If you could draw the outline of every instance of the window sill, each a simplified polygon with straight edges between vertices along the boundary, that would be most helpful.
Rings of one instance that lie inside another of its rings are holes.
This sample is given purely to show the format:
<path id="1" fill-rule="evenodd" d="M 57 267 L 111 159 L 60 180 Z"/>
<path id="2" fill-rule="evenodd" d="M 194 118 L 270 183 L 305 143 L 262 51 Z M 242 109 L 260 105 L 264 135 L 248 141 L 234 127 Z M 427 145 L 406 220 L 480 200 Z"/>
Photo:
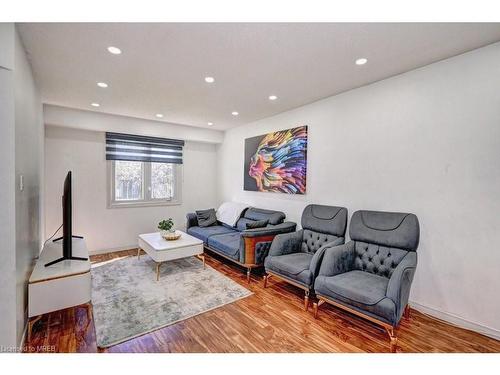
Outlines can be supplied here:
<path id="1" fill-rule="evenodd" d="M 173 201 L 156 201 L 158 202 L 153 201 L 143 202 L 145 201 L 135 202 L 116 202 L 108 203 L 108 209 L 121 208 L 135 208 L 146 207 L 169 206 L 175 206 L 180 205 L 183 203 L 182 202 L 175 200 L 171 200 Z"/>

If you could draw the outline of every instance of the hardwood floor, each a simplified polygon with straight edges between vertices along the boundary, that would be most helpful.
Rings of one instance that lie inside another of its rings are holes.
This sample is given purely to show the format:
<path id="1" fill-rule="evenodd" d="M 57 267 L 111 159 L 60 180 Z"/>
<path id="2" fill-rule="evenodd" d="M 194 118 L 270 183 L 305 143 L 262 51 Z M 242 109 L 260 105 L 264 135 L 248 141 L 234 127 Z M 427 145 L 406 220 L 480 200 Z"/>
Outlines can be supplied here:
<path id="1" fill-rule="evenodd" d="M 88 321 L 85 306 L 77 307 L 47 314 L 35 325 L 31 339 L 24 347 L 27 352 L 45 351 L 68 352 L 390 352 L 389 337 L 382 329 L 362 319 L 326 304 L 322 305 L 317 320 L 313 318 L 312 309 L 308 312 L 303 311 L 303 291 L 290 285 L 271 278 L 265 290 L 262 277 L 253 275 L 251 285 L 246 284 L 245 270 L 219 258 L 206 256 L 207 264 L 251 290 L 254 295 L 115 346 L 101 350 L 96 347 L 94 321 Z M 409 320 L 403 318 L 398 331 L 398 352 L 500 352 L 500 342 L 477 333 L 459 328 L 412 310 Z M 90 257 L 93 263 L 104 261 L 119 257 L 136 255 L 136 249 Z"/>

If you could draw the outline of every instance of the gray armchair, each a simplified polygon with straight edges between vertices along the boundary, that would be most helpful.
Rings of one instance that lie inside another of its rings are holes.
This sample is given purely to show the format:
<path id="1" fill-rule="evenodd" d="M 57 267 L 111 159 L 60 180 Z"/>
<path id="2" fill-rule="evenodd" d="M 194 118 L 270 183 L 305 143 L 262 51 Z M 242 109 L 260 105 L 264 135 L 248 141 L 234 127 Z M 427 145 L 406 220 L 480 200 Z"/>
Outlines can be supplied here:
<path id="1" fill-rule="evenodd" d="M 419 241 L 419 222 L 414 214 L 367 211 L 357 211 L 352 215 L 349 231 L 351 241 L 341 246 L 330 246 L 326 249 L 314 287 L 318 300 L 314 305 L 314 314 L 316 318 L 319 306 L 326 302 L 365 318 L 384 327 L 391 338 L 391 350 L 396 348 L 397 338 L 394 330 L 406 310 L 411 286 L 417 263 L 417 249 Z"/>
<path id="2" fill-rule="evenodd" d="M 318 205 L 308 205 L 303 212 L 301 221 L 302 229 L 297 232 L 277 235 L 274 239 L 264 263 L 266 274 L 264 278 L 264 287 L 267 286 L 268 279 L 273 276 L 305 290 L 304 307 L 307 312 L 309 300 L 309 295 L 312 290 L 324 252 L 327 247 L 343 244 L 347 221 L 347 208 Z"/>

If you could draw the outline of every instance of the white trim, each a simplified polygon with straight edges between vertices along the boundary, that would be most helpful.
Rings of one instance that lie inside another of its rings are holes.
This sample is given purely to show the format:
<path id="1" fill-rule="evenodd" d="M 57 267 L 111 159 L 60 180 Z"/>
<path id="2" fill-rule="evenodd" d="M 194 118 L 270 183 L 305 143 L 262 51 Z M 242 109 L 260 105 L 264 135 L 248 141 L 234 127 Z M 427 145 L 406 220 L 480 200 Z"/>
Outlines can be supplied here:
<path id="1" fill-rule="evenodd" d="M 479 333 L 497 340 L 500 340 L 500 331 L 494 328 L 482 325 L 468 320 L 453 314 L 441 311 L 437 309 L 420 304 L 416 302 L 410 301 L 409 304 L 411 307 L 420 312 L 431 316 L 444 321 L 453 325 Z"/>
<path id="2" fill-rule="evenodd" d="M 151 162 L 140 162 L 142 165 L 142 194 L 143 198 L 139 200 L 128 200 L 118 201 L 114 200 L 114 185 L 115 181 L 114 177 L 115 173 L 115 160 L 107 160 L 107 191 L 107 209 L 122 208 L 144 207 L 159 206 L 167 206 L 182 205 L 183 172 L 182 164 L 173 164 L 174 180 L 174 196 L 170 199 L 155 199 L 151 198 L 151 188 L 150 184 L 151 178 Z"/>
<path id="3" fill-rule="evenodd" d="M 25 346 L 27 336 L 27 332 L 29 319 L 27 311 L 27 308 L 25 313 L 26 319 L 24 326 L 23 332 L 21 338 L 19 345 L 17 349 L 18 352 L 23 352 L 23 350 Z"/>
<path id="4" fill-rule="evenodd" d="M 128 250 L 136 250 L 138 247 L 138 243 L 130 245 L 126 245 L 110 249 L 109 248 L 90 251 L 89 252 L 89 256 L 96 255 L 100 255 L 102 254 L 113 253 Z"/>

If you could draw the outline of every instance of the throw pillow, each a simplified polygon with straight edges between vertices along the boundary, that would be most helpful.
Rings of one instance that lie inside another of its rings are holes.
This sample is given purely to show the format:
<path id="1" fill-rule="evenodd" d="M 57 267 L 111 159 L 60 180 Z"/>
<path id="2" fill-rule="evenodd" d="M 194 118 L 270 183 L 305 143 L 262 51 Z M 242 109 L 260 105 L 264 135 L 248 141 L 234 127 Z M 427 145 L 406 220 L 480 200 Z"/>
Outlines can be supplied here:
<path id="1" fill-rule="evenodd" d="M 253 229 L 262 228 L 267 226 L 269 222 L 269 220 L 258 220 L 260 221 L 255 221 L 247 223 L 246 224 L 246 229 Z"/>
<path id="2" fill-rule="evenodd" d="M 197 221 L 198 219 L 198 225 L 201 227 L 206 227 L 214 225 L 217 223 L 217 219 L 215 209 L 209 209 L 205 210 L 202 210 L 196 211 Z"/>

